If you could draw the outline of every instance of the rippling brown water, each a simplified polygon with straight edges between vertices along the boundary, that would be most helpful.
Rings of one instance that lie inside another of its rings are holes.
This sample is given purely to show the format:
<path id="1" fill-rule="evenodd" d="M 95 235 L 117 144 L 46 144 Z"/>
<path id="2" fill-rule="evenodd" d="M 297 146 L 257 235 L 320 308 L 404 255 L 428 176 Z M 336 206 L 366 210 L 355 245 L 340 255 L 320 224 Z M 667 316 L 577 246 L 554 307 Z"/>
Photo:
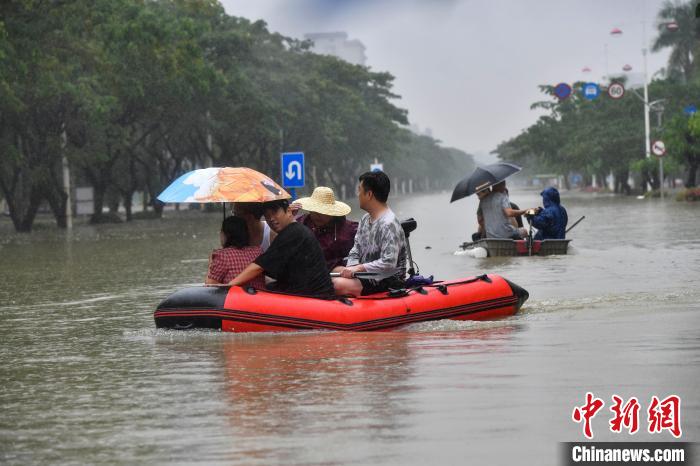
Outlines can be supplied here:
<path id="1" fill-rule="evenodd" d="M 678 394 L 682 399 L 683 441 L 698 441 L 700 434 L 700 288 L 700 207 L 691 204 L 584 195 L 563 195 L 572 222 L 583 214 L 588 218 L 571 232 L 575 255 L 552 257 L 476 259 L 451 254 L 473 229 L 474 199 L 448 204 L 449 193 L 398 199 L 392 204 L 399 217 L 417 217 L 420 227 L 410 238 L 421 272 L 446 279 L 486 272 L 500 274 L 526 288 L 531 296 L 521 313 L 504 321 L 479 323 L 444 321 L 415 325 L 395 332 L 232 335 L 209 332 L 156 332 L 151 315 L 158 301 L 177 288 L 203 280 L 208 252 L 216 245 L 220 215 L 190 212 L 178 218 L 102 227 L 80 226 L 69 236 L 47 228 L 28 236 L 11 234 L 7 218 L 0 221 L 0 312 L 2 316 L 0 458 L 6 464 L 63 463 L 380 464 L 557 464 L 559 441 L 582 441 L 581 426 L 571 421 L 571 412 L 589 390 L 606 401 L 605 413 L 593 419 L 595 440 L 673 440 L 669 433 L 610 434 L 607 425 L 611 394 L 639 398 L 644 410 L 650 397 Z M 521 208 L 538 204 L 537 193 L 521 192 L 512 195 Z"/>

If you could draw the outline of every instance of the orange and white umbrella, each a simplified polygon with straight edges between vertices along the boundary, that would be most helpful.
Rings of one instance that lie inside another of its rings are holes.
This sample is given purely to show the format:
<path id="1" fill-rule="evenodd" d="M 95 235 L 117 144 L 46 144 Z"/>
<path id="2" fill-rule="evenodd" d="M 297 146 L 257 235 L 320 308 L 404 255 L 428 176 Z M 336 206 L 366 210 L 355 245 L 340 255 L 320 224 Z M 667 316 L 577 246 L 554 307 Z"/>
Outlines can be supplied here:
<path id="1" fill-rule="evenodd" d="M 238 202 L 266 202 L 291 198 L 291 195 L 269 177 L 252 169 L 243 167 L 214 167 L 191 171 L 181 176 L 172 183 L 158 196 L 158 200 L 165 203 L 215 203 Z"/>

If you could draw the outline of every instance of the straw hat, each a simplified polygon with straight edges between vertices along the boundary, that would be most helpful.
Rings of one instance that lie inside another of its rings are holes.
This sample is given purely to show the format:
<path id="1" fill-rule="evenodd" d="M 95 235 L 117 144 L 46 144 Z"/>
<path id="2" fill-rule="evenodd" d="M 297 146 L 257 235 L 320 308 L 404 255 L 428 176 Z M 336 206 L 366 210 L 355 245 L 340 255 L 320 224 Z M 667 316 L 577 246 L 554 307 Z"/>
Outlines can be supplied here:
<path id="1" fill-rule="evenodd" d="M 296 202 L 300 204 L 302 209 L 309 211 L 331 216 L 344 216 L 351 212 L 351 207 L 344 203 L 336 200 L 333 190 L 327 187 L 316 187 L 310 197 L 300 198 Z"/>

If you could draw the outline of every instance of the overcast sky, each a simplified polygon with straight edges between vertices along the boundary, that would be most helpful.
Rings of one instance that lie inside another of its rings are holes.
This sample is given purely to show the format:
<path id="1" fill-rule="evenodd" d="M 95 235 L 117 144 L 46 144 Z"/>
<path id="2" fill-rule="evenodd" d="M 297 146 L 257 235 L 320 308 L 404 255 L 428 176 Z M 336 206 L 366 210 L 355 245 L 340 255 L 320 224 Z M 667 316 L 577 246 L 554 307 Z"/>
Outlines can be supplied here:
<path id="1" fill-rule="evenodd" d="M 302 38 L 304 33 L 344 31 L 365 45 L 368 64 L 373 70 L 391 72 L 396 78 L 394 91 L 402 97 L 396 104 L 408 110 L 410 122 L 432 130 L 433 136 L 448 145 L 473 153 L 491 152 L 500 142 L 518 134 L 537 119 L 538 113 L 529 109 L 530 103 L 543 98 L 536 87 L 540 84 L 572 83 L 578 80 L 599 81 L 605 73 L 605 44 L 608 44 L 608 67 L 612 75 L 628 63 L 636 73 L 643 71 L 643 31 L 642 22 L 646 22 L 647 43 L 651 44 L 656 32 L 656 14 L 664 0 L 263 0 L 222 0 L 228 14 L 266 21 L 270 29 L 293 37 Z M 649 55 L 649 76 L 666 65 L 668 51 Z M 614 27 L 622 29 L 624 33 L 618 37 L 609 35 Z M 592 68 L 590 73 L 581 72 L 584 67 Z"/>

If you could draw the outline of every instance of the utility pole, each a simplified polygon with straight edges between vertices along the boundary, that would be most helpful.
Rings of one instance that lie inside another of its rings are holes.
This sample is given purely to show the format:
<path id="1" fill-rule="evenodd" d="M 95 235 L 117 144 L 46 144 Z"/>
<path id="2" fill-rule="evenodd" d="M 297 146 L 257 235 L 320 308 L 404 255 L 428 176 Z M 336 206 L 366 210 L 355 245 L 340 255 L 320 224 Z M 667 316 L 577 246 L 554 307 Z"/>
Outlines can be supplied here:
<path id="1" fill-rule="evenodd" d="M 651 156 L 650 127 L 649 105 L 648 84 L 647 55 L 648 52 L 646 34 L 646 22 L 642 22 L 643 34 L 643 49 L 642 49 L 644 68 L 644 110 L 645 132 L 645 155 L 647 159 Z M 649 182 L 647 184 L 650 192 L 652 188 Z"/>
<path id="2" fill-rule="evenodd" d="M 645 131 L 645 150 L 646 158 L 649 158 L 651 155 L 650 132 L 649 100 L 648 92 L 647 73 L 647 50 L 646 48 L 642 50 L 644 58 L 644 109 Z"/>

